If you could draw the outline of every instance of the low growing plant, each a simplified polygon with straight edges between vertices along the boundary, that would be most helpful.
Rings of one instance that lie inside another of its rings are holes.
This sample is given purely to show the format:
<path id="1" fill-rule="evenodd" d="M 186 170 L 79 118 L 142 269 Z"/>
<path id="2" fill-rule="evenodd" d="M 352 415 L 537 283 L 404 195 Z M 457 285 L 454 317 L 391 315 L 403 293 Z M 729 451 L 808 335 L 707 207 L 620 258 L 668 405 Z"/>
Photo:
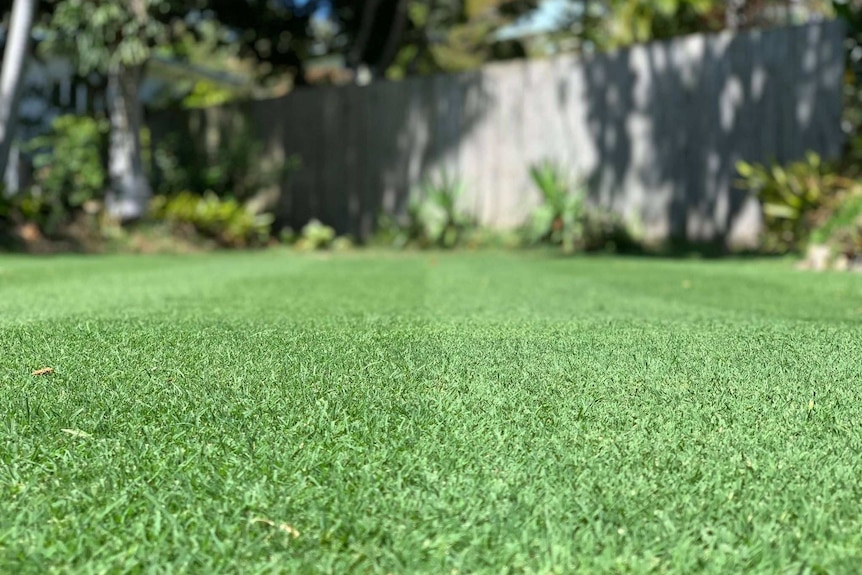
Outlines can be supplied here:
<path id="1" fill-rule="evenodd" d="M 463 183 L 451 176 L 444 175 L 438 180 L 427 179 L 421 186 L 422 199 L 414 199 L 409 208 L 410 219 L 414 237 L 422 248 L 434 247 L 450 249 L 459 245 L 468 231 L 476 226 L 473 218 L 458 208 L 457 203 L 464 191 Z"/>
<path id="2" fill-rule="evenodd" d="M 424 181 L 417 196 L 412 199 L 408 206 L 406 222 L 402 223 L 395 217 L 383 214 L 378 221 L 378 238 L 385 242 L 400 248 L 410 245 L 415 245 L 421 248 L 438 248 L 451 249 L 463 244 L 477 227 L 475 219 L 458 207 L 458 200 L 464 192 L 463 184 L 454 177 L 443 175 L 439 180 L 428 179 Z"/>
<path id="3" fill-rule="evenodd" d="M 26 149 L 33 153 L 34 174 L 32 186 L 14 199 L 23 218 L 35 222 L 45 233 L 54 234 L 74 219 L 77 212 L 83 211 L 86 206 L 90 212 L 97 212 L 104 194 L 106 175 L 103 162 L 106 144 L 107 127 L 104 122 L 87 116 L 65 115 L 56 118 L 52 123 L 50 131 L 29 141 Z"/>
<path id="4" fill-rule="evenodd" d="M 846 193 L 832 208 L 830 214 L 823 223 L 813 230 L 810 240 L 812 245 L 826 245 L 835 256 L 842 257 L 849 261 L 853 261 L 862 257 L 862 187 L 857 186 Z"/>
<path id="5" fill-rule="evenodd" d="M 525 233 L 527 242 L 533 245 L 548 244 L 559 247 L 566 253 L 580 251 L 629 249 L 637 243 L 632 232 L 621 217 L 608 211 L 589 205 L 586 198 L 586 188 L 583 183 L 568 176 L 560 166 L 550 161 L 544 161 L 530 168 L 530 176 L 541 195 L 542 202 L 532 212 L 526 225 Z"/>
<path id="6" fill-rule="evenodd" d="M 294 155 L 281 162 L 266 158 L 264 147 L 247 124 L 242 124 L 232 131 L 229 137 L 224 137 L 218 147 L 210 153 L 196 145 L 194 141 L 175 133 L 158 141 L 153 151 L 152 162 L 154 169 L 154 186 L 158 192 L 168 195 L 181 189 L 201 194 L 210 190 L 220 197 L 233 197 L 244 202 L 252 199 L 265 190 L 278 187 L 300 167 L 301 161 Z"/>
<path id="7" fill-rule="evenodd" d="M 334 228 L 324 224 L 320 221 L 316 219 L 312 219 L 302 228 L 300 236 L 296 241 L 295 245 L 298 249 L 310 251 L 328 249 L 336 239 L 336 233 Z"/>
<path id="8" fill-rule="evenodd" d="M 532 244 L 546 243 L 561 246 L 564 252 L 573 252 L 576 247 L 583 244 L 585 233 L 584 221 L 586 217 L 585 192 L 583 184 L 574 182 L 555 164 L 549 161 L 545 161 L 530 167 L 530 177 L 542 196 L 542 203 L 534 209 L 530 217 L 527 229 L 528 239 Z"/>
<path id="9" fill-rule="evenodd" d="M 737 170 L 741 178 L 736 184 L 740 188 L 755 193 L 762 206 L 765 226 L 763 246 L 767 251 L 783 253 L 799 250 L 807 242 L 810 231 L 814 226 L 817 213 L 835 194 L 846 187 L 850 181 L 835 173 L 816 153 L 809 152 L 804 159 L 784 166 L 776 163 L 767 164 L 737 163 Z"/>
<path id="10" fill-rule="evenodd" d="M 248 209 L 245 205 L 232 198 L 222 199 L 212 192 L 207 192 L 202 197 L 186 191 L 170 198 L 161 195 L 154 199 L 151 212 L 154 218 L 168 222 L 177 230 L 187 232 L 191 231 L 207 238 L 211 238 L 224 247 L 244 247 L 264 244 L 269 237 L 273 216 L 267 213 L 257 214 Z"/>

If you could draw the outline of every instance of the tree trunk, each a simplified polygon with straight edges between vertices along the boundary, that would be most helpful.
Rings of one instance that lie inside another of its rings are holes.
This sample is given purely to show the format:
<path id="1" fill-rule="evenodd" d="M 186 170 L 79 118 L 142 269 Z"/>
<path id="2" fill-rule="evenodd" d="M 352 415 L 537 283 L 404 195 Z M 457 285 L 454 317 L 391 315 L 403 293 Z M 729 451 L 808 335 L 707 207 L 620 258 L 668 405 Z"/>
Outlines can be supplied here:
<path id="1" fill-rule="evenodd" d="M 376 64 L 374 73 L 377 78 L 384 78 L 386 71 L 392 64 L 397 56 L 398 50 L 403 36 L 407 21 L 407 4 L 406 0 L 398 0 L 393 17 L 393 22 L 388 36 L 379 60 Z"/>
<path id="2" fill-rule="evenodd" d="M 109 215 L 123 222 L 139 219 L 145 215 L 152 195 L 152 191 L 144 170 L 141 149 L 140 133 L 143 120 L 143 107 L 140 101 L 138 91 L 143 68 L 118 65 L 114 65 L 108 73 L 107 100 L 110 122 L 109 169 L 110 190 L 106 199 L 106 208 Z"/>
<path id="3" fill-rule="evenodd" d="M 744 0 L 727 0 L 725 6 L 725 26 L 727 29 L 734 30 L 741 28 L 742 24 L 743 13 L 745 2 Z"/>
<path id="4" fill-rule="evenodd" d="M 17 109 L 20 97 L 29 50 L 29 42 L 37 0 L 15 0 L 12 11 L 0 76 L 0 182 L 5 175 L 11 148 L 18 122 Z"/>
<path id="5" fill-rule="evenodd" d="M 365 52 L 377 14 L 376 13 L 380 0 L 366 0 L 359 23 L 359 28 L 357 32 L 351 49 L 348 54 L 347 61 L 348 66 L 355 70 L 363 63 Z"/>

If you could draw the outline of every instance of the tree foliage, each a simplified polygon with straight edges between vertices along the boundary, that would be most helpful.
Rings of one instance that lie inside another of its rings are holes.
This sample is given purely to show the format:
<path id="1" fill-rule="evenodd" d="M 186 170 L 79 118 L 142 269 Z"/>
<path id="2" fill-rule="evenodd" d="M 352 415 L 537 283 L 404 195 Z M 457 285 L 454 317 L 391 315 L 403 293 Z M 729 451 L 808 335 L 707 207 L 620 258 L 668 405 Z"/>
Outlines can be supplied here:
<path id="1" fill-rule="evenodd" d="M 147 60 L 155 46 L 163 45 L 168 37 L 164 22 L 155 17 L 166 4 L 165 0 L 55 0 L 47 3 L 49 7 L 47 18 L 48 39 L 43 45 L 43 49 L 54 52 L 74 55 L 75 62 L 83 73 L 106 70 L 116 65 L 139 66 Z"/>
<path id="2" fill-rule="evenodd" d="M 332 5 L 337 33 L 329 44 L 332 51 L 343 54 L 347 63 L 354 68 L 366 66 L 378 77 L 385 75 L 399 77 L 404 75 L 468 69 L 507 55 L 493 39 L 493 32 L 537 6 L 537 0 L 333 0 Z M 508 53 L 512 55 L 523 55 L 516 50 Z"/>

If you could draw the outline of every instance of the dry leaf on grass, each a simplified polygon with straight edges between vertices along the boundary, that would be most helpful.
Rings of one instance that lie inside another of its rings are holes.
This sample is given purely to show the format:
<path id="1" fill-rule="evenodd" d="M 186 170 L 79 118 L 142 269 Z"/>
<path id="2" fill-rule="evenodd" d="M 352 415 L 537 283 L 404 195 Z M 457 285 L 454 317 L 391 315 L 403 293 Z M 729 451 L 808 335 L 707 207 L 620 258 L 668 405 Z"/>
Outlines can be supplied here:
<path id="1" fill-rule="evenodd" d="M 90 438 L 93 436 L 86 432 L 76 429 L 61 429 L 61 431 L 75 437 L 86 438 Z"/>
<path id="2" fill-rule="evenodd" d="M 45 368 L 38 369 L 33 371 L 31 375 L 36 376 L 48 375 L 53 373 L 54 372 L 53 368 L 49 367 L 45 367 Z"/>
<path id="3" fill-rule="evenodd" d="M 289 536 L 295 539 L 299 537 L 300 533 L 292 526 L 286 523 L 280 523 L 276 524 L 274 521 L 264 518 L 253 518 L 250 523 L 262 523 L 275 528 L 285 533 Z"/>

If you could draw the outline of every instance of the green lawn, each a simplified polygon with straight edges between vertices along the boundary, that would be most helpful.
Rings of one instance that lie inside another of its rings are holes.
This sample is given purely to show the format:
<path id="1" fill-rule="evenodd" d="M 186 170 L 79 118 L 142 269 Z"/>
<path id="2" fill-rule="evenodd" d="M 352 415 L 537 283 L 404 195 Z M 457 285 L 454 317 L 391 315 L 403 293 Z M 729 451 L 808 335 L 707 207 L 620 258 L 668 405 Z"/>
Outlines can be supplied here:
<path id="1" fill-rule="evenodd" d="M 366 254 L 304 257 L 281 251 L 178 257 L 0 258 L 0 572 L 388 573 L 615 572 L 859 572 L 862 565 L 862 275 L 801 273 L 782 262 L 574 258 L 497 254 Z M 54 367 L 54 375 L 31 377 L 33 369 Z"/>

